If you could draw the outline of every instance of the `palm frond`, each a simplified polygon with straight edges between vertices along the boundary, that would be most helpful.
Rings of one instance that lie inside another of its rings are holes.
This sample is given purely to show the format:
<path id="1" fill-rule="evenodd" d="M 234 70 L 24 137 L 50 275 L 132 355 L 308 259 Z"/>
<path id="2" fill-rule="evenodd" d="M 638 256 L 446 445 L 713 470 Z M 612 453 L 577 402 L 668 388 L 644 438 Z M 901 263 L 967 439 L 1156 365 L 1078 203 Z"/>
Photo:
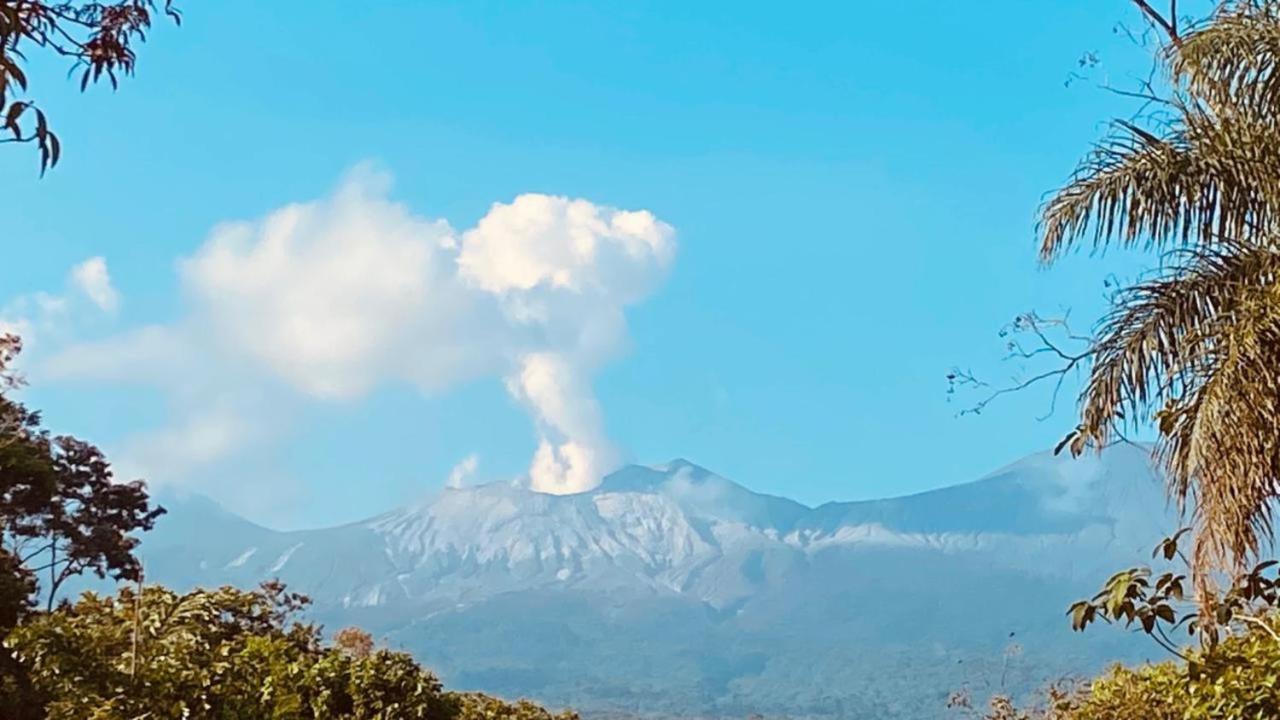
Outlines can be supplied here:
<path id="1" fill-rule="evenodd" d="M 1081 239 L 1091 239 L 1095 249 L 1114 241 L 1126 246 L 1157 247 L 1211 245 L 1219 238 L 1243 238 L 1272 227 L 1280 211 L 1280 143 L 1271 142 L 1275 132 L 1246 116 L 1216 117 L 1182 104 L 1180 118 L 1161 136 L 1126 121 L 1117 121 L 1114 132 L 1087 156 L 1068 184 L 1056 193 L 1043 208 L 1040 226 L 1042 259 L 1048 262 Z"/>
<path id="2" fill-rule="evenodd" d="M 1179 44 L 1168 47 L 1169 64 L 1175 81 L 1185 86 L 1190 93 L 1220 113 L 1238 112 L 1242 109 L 1259 111 L 1274 119 L 1280 106 L 1280 75 L 1277 71 L 1280 60 L 1280 3 L 1270 1 L 1228 3 L 1206 24 L 1187 33 Z"/>
<path id="3" fill-rule="evenodd" d="M 1272 529 L 1271 502 L 1280 492 L 1280 315 L 1280 251 L 1272 245 L 1224 243 L 1216 247 L 1183 252 L 1183 262 L 1161 278 L 1132 287 L 1117 298 L 1117 308 L 1101 326 L 1094 348 L 1094 361 L 1082 400 L 1081 436 L 1099 447 L 1110 441 L 1117 425 L 1138 424 L 1155 409 L 1160 431 L 1159 454 L 1169 476 L 1171 494 L 1186 508 L 1189 499 L 1197 521 L 1196 569 L 1202 575 L 1210 568 L 1232 566 L 1253 554 Z"/>
<path id="4" fill-rule="evenodd" d="M 1093 347 L 1093 360 L 1089 381 L 1081 398 L 1082 429 L 1089 441 L 1106 445 L 1116 425 L 1133 425 L 1182 395 L 1205 374 L 1221 338 L 1239 318 L 1241 306 L 1252 296 L 1275 286 L 1280 279 L 1280 253 L 1268 247 L 1228 243 L 1210 250 L 1188 250 L 1180 253 L 1182 261 L 1169 269 L 1163 277 L 1130 287 L 1116 296 L 1113 311 L 1101 322 Z"/>
<path id="5" fill-rule="evenodd" d="M 1193 568 L 1205 584 L 1212 568 L 1240 569 L 1246 559 L 1257 554 L 1264 539 L 1271 536 L 1273 501 L 1280 487 L 1280 392 L 1274 372 L 1280 357 L 1280 319 L 1273 308 L 1238 320 L 1220 341 L 1202 380 L 1187 397 L 1171 406 L 1163 416 L 1165 428 L 1159 452 L 1180 500 L 1192 499 L 1197 529 Z"/>

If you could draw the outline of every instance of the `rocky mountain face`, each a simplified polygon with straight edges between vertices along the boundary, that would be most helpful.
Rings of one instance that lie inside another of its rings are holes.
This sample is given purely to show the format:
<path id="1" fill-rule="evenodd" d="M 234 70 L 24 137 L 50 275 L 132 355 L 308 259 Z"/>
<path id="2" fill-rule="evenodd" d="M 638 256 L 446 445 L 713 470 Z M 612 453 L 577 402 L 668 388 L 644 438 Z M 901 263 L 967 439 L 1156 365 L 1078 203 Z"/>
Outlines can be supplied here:
<path id="1" fill-rule="evenodd" d="M 975 482 L 908 497 L 808 507 L 790 500 L 756 493 L 686 461 L 623 468 L 589 493 L 555 497 L 504 484 L 442 490 L 420 502 L 352 525 L 284 533 L 257 526 L 200 497 L 165 501 L 171 512 L 141 546 L 149 579 L 177 587 L 228 584 L 249 586 L 273 576 L 314 597 L 313 617 L 332 629 L 356 623 L 434 667 L 450 685 L 574 706 L 594 715 L 892 718 L 946 717 L 945 700 L 952 690 L 1025 692 L 1060 675 L 1093 671 L 1109 660 L 1138 658 L 1152 650 L 1138 636 L 1105 629 L 1074 636 L 1066 625 L 1065 608 L 1118 569 L 1150 560 L 1150 547 L 1177 525 L 1145 448 L 1125 446 L 1076 460 L 1044 454 L 1029 457 Z"/>

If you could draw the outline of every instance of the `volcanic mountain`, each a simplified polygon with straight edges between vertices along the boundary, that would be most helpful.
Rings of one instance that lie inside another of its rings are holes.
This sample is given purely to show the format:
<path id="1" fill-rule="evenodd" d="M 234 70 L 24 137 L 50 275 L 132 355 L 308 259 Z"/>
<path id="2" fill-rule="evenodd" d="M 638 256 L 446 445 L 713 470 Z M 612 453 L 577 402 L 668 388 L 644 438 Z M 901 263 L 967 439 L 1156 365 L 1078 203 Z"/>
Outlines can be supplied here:
<path id="1" fill-rule="evenodd" d="M 1151 650 L 1139 636 L 1106 628 L 1075 636 L 1066 625 L 1065 608 L 1118 569 L 1150 561 L 1150 547 L 1177 527 L 1146 447 L 1120 446 L 1079 460 L 1038 453 L 979 480 L 907 497 L 809 507 L 785 498 L 759 494 L 687 461 L 622 468 L 589 492 L 555 497 L 508 484 L 442 489 L 416 503 L 351 525 L 286 533 L 255 525 L 200 497 L 165 499 L 170 512 L 141 546 L 149 580 L 180 588 L 227 584 L 247 586 L 275 577 L 315 599 L 310 616 L 332 629 L 356 623 L 435 668 L 449 685 L 575 707 L 590 715 L 689 717 L 765 716 L 867 718 L 944 718 L 947 695 L 955 690 L 1026 692 L 1064 674 L 1094 671 L 1110 660 L 1140 658 Z"/>

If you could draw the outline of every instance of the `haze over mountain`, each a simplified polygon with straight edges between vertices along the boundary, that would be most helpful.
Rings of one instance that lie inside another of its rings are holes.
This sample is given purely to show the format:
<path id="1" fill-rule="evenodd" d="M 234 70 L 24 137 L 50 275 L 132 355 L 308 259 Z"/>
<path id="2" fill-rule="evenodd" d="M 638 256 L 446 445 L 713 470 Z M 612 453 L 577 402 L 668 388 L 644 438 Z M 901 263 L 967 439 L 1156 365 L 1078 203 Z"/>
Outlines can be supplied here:
<path id="1" fill-rule="evenodd" d="M 1126 446 L 1074 460 L 1045 453 L 1030 456 L 975 482 L 907 497 L 807 507 L 789 499 L 759 494 L 687 461 L 624 467 L 589 492 L 556 497 L 505 484 L 444 489 L 414 504 L 347 526 L 283 533 L 255 525 L 200 497 L 165 501 L 170 511 L 141 547 L 149 579 L 176 587 L 227 584 L 249 586 L 274 576 L 316 600 L 310 616 L 332 629 L 358 623 L 392 646 L 411 650 L 453 686 L 528 697 L 597 714 L 741 716 L 752 714 L 865 718 L 944 716 L 947 694 L 967 683 L 980 692 L 1002 686 L 1020 693 L 1065 673 L 1093 671 L 1106 661 L 1144 656 L 1151 650 L 1140 638 L 1113 629 L 1070 634 L 1063 611 L 1117 569 L 1150 560 L 1150 546 L 1177 526 L 1145 448 Z"/>

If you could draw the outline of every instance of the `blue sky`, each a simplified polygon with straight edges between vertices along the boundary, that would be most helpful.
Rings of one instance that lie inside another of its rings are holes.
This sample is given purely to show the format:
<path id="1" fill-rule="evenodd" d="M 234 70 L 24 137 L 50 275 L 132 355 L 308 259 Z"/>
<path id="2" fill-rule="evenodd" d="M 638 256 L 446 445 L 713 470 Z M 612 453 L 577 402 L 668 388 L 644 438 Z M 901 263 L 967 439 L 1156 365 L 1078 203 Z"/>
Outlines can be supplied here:
<path id="1" fill-rule="evenodd" d="M 352 170 L 394 180 L 386 195 L 419 220 L 445 220 L 459 235 L 524 193 L 583 199 L 600 212 L 644 210 L 671 253 L 589 276 L 597 295 L 553 300 L 567 328 L 623 311 L 627 323 L 586 360 L 577 343 L 567 366 L 596 442 L 611 449 L 601 463 L 688 458 L 758 490 L 814 503 L 915 492 L 975 478 L 1017 457 L 1050 446 L 1072 425 L 1069 402 L 1043 423 L 1047 393 L 1023 393 L 975 417 L 957 418 L 943 376 L 957 363 L 997 380 L 1010 376 L 996 331 L 1020 311 L 1069 308 L 1083 327 L 1103 310 L 1103 276 L 1136 272 L 1138 258 L 1075 256 L 1046 271 L 1035 258 L 1034 211 L 1126 102 L 1096 87 L 1104 79 L 1123 85 L 1145 61 L 1113 27 L 1139 21 L 1125 2 L 821 3 L 800 10 L 769 3 L 373 2 L 187 2 L 183 28 L 159 27 L 142 51 L 137 75 L 114 94 L 100 88 L 81 97 L 57 64 L 34 69 L 35 93 L 64 139 L 64 164 L 40 180 L 32 158 L 10 147 L 0 170 L 8 270 L 0 279 L 0 301 L 9 321 L 34 318 L 36 293 L 81 298 L 32 337 L 27 397 L 56 429 L 84 435 L 159 483 L 206 492 L 262 521 L 290 526 L 355 520 L 440 486 L 466 457 L 477 458 L 469 483 L 526 474 L 541 439 L 568 443 L 587 420 L 548 421 L 538 398 L 511 388 L 519 369 L 475 358 L 467 371 L 423 385 L 402 371 L 373 372 L 352 391 L 326 395 L 282 366 L 255 367 L 191 317 L 219 314 L 243 285 L 237 276 L 199 284 L 179 269 L 230 221 L 258 222 L 292 203 L 331 199 Z M 224 393 L 234 397 L 248 435 L 198 463 L 133 462 L 141 438 L 182 440 L 184 414 Z M 188 328 L 184 351 L 124 357 L 113 373 L 48 372 L 58 357 L 92 361 L 105 342 L 118 353 L 145 328 Z M 120 307 L 104 310 L 76 295 L 69 270 L 92 257 L 103 257 Z M 503 334 L 432 294 L 425 302 L 433 322 Z M 1086 80 L 1064 85 L 1086 50 L 1102 59 Z M 645 279 L 643 290 L 616 290 L 618 280 Z M 398 335 L 420 331 L 413 318 L 390 328 Z M 413 345 L 415 354 L 439 346 L 435 335 Z M 242 306 L 247 323 L 267 321 Z"/>

